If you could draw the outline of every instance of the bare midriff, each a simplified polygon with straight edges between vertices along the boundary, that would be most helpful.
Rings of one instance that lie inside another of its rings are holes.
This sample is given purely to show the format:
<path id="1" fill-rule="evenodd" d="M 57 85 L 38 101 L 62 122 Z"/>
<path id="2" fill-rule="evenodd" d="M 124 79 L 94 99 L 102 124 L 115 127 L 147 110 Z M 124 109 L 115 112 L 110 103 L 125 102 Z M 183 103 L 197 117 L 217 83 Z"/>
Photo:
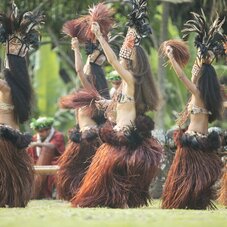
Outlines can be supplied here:
<path id="1" fill-rule="evenodd" d="M 97 126 L 96 122 L 93 120 L 89 114 L 89 110 L 87 109 L 90 107 L 84 108 L 82 108 L 78 109 L 78 121 L 80 129 L 82 132 L 89 129 L 89 128 L 93 128 L 93 127 Z"/>
<path id="2" fill-rule="evenodd" d="M 197 114 L 195 115 L 191 114 L 190 117 L 190 123 L 188 127 L 188 131 L 192 131 L 197 132 L 203 134 L 208 134 L 208 115 L 202 114 Z"/>
<path id="3" fill-rule="evenodd" d="M 128 126 L 134 124 L 136 118 L 136 114 L 135 103 L 133 102 L 128 102 L 124 103 L 117 103 L 116 113 L 117 112 L 116 124 L 115 128 L 122 129 L 126 126 Z"/>
<path id="4" fill-rule="evenodd" d="M 4 124 L 10 126 L 15 129 L 18 129 L 19 131 L 19 126 L 15 119 L 14 114 L 14 110 L 10 108 L 4 107 L 6 108 L 2 107 L 0 109 L 0 124 Z M 11 98 L 10 92 L 5 91 L 3 95 L 3 92 L 0 93 L 0 103 L 4 106 L 14 107 L 13 106 Z"/>
<path id="5" fill-rule="evenodd" d="M 4 124 L 10 126 L 15 129 L 18 129 L 19 131 L 19 126 L 16 122 L 14 118 L 14 115 L 12 110 L 10 114 L 9 111 L 3 110 L 0 109 L 0 124 Z"/>

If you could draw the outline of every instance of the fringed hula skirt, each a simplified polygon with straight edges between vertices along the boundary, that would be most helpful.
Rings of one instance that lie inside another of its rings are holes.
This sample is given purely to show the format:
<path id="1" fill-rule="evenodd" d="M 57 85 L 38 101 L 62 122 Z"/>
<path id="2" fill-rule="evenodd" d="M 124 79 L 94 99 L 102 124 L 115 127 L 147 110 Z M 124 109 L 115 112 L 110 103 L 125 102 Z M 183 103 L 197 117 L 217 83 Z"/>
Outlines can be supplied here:
<path id="1" fill-rule="evenodd" d="M 101 141 L 98 136 L 97 129 L 92 129 L 84 131 L 86 132 L 81 133 L 77 127 L 69 132 L 69 141 L 63 154 L 59 159 L 58 164 L 60 168 L 57 175 L 57 194 L 59 199 L 69 200 L 75 195 L 78 190 L 82 180 L 86 172 L 97 149 L 101 145 Z"/>
<path id="2" fill-rule="evenodd" d="M 224 164 L 225 165 L 223 169 L 222 177 L 220 183 L 220 187 L 221 185 L 219 192 L 218 202 L 223 205 L 227 207 L 227 157 L 225 157 Z"/>
<path id="3" fill-rule="evenodd" d="M 158 142 L 150 135 L 154 125 L 152 120 L 149 117 L 141 116 L 136 119 L 136 127 L 132 126 L 128 127 L 128 130 L 124 130 L 124 132 L 116 132 L 111 125 L 107 123 L 104 127 L 100 129 L 100 136 L 104 143 L 100 146 L 95 155 L 79 190 L 77 194 L 71 200 L 73 207 L 107 207 L 116 208 L 139 207 L 145 205 L 147 205 L 150 199 L 149 190 L 150 183 L 156 175 L 159 165 L 162 153 L 162 148 Z"/>
<path id="4" fill-rule="evenodd" d="M 25 149 L 32 140 L 32 136 L 29 134 L 23 134 L 16 130 L 6 125 L 0 125 L 0 207 L 25 207 L 30 199 L 31 195 L 33 180 L 33 174 L 32 161 L 27 153 Z"/>
<path id="5" fill-rule="evenodd" d="M 220 145 L 219 135 L 215 132 L 213 132 L 206 136 L 203 136 L 194 132 L 188 132 L 184 133 L 181 131 L 177 131 L 175 135 L 175 142 L 177 146 L 177 150 L 172 164 L 168 173 L 163 192 L 163 197 L 162 208 L 171 209 L 171 208 L 180 209 L 214 209 L 215 207 L 211 200 L 214 194 L 214 190 L 212 187 L 221 175 L 222 163 L 220 158 L 216 152 Z"/>

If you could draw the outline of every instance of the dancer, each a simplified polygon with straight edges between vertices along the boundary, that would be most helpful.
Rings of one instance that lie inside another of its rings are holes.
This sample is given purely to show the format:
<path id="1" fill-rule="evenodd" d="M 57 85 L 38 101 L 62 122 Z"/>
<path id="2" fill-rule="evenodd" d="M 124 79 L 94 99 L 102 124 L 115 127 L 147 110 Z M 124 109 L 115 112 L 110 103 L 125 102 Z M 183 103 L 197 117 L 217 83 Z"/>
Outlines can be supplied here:
<path id="1" fill-rule="evenodd" d="M 33 160 L 33 164 L 38 165 L 56 165 L 60 156 L 63 154 L 65 147 L 64 139 L 64 135 L 53 127 L 54 119 L 50 117 L 40 117 L 37 119 L 33 119 L 29 126 L 37 133 L 34 135 L 27 151 Z M 32 197 L 32 199 L 55 198 L 54 192 L 55 190 L 55 176 L 51 176 L 43 175 L 36 174 L 35 176 Z"/>
<path id="2" fill-rule="evenodd" d="M 74 207 L 107 207 L 116 208 L 139 207 L 148 204 L 150 197 L 148 190 L 151 182 L 155 177 L 160 161 L 162 150 L 160 144 L 150 135 L 154 125 L 153 121 L 145 115 L 145 111 L 155 110 L 158 103 L 158 94 L 152 77 L 148 59 L 143 49 L 139 44 L 140 37 L 150 34 L 150 30 L 144 18 L 146 7 L 146 1 L 140 1 L 139 9 L 134 5 L 135 10 L 132 14 L 131 25 L 133 27 L 136 20 L 138 27 L 129 28 L 122 48 L 120 52 L 120 63 L 105 39 L 98 23 L 94 22 L 92 26 L 92 30 L 102 47 L 109 62 L 122 78 L 122 84 L 116 99 L 114 101 L 117 108 L 113 110 L 117 115 L 115 123 L 109 121 L 100 131 L 100 136 L 104 143 L 98 149 L 86 174 L 79 190 L 71 201 Z M 108 108 L 107 113 L 109 112 L 111 108 Z"/>
<path id="3" fill-rule="evenodd" d="M 217 199 L 219 203 L 227 207 L 227 155 L 225 154 L 222 158 L 222 159 L 224 166 L 223 170 L 222 171 L 222 176 L 220 182 L 220 186 L 218 199 Z M 223 130 L 222 135 L 222 148 L 223 152 L 227 152 L 227 130 Z M 224 107 L 225 109 L 224 114 L 226 114 L 227 112 L 227 87 L 224 83 L 223 88 L 223 95 Z M 227 57 L 227 46 L 225 47 L 226 55 Z M 224 81 L 224 78 L 223 79 Z"/>
<path id="4" fill-rule="evenodd" d="M 71 43 L 75 58 L 75 68 L 84 89 L 73 93 L 60 99 L 60 106 L 63 108 L 73 109 L 78 110 L 76 114 L 76 121 L 78 124 L 75 128 L 70 130 L 69 135 L 69 141 L 65 151 L 59 161 L 60 170 L 58 172 L 57 192 L 60 199 L 70 200 L 77 191 L 95 152 L 101 144 L 101 141 L 98 136 L 98 127 L 105 122 L 103 111 L 98 110 L 95 105 L 93 96 L 101 97 L 109 99 L 109 94 L 106 80 L 102 67 L 105 57 L 102 51 L 98 46 L 94 39 L 90 39 L 90 37 L 85 35 L 90 29 L 87 21 L 99 20 L 105 33 L 108 33 L 112 23 L 112 11 L 103 4 L 99 4 L 90 9 L 90 14 L 85 18 L 87 18 L 86 22 L 82 22 L 80 18 L 66 23 L 63 28 L 66 34 L 73 36 Z M 82 60 L 79 47 L 79 39 L 82 43 L 86 42 L 86 51 L 88 55 L 87 61 L 84 67 L 83 66 Z M 77 33 L 79 27 L 83 27 L 84 23 L 86 24 L 85 29 Z M 94 95 L 91 95 L 91 91 L 94 91 Z M 74 27 L 70 25 L 74 23 Z"/>
<path id="5" fill-rule="evenodd" d="M 31 135 L 19 131 L 20 124 L 28 120 L 31 112 L 32 96 L 32 88 L 31 86 L 25 58 L 29 47 L 38 47 L 39 35 L 35 26 L 43 21 L 43 16 L 36 12 L 26 12 L 18 16 L 18 10 L 15 4 L 13 2 L 7 15 L 0 13 L 0 43 L 6 43 L 6 67 L 3 71 L 4 80 L 0 80 L 0 131 L 1 135 L 0 144 L 0 207 L 25 207 L 30 199 L 33 180 L 33 173 L 31 160 L 25 149 L 31 141 Z"/>
<path id="6" fill-rule="evenodd" d="M 175 134 L 175 141 L 177 148 L 173 162 L 168 173 L 163 192 L 162 208 L 189 209 L 214 209 L 215 207 L 211 200 L 213 195 L 213 191 L 212 187 L 219 178 L 221 173 L 222 163 L 216 152 L 220 145 L 219 135 L 215 132 L 208 133 L 208 123 L 220 117 L 222 108 L 222 100 L 220 91 L 220 87 L 214 67 L 211 65 L 217 52 L 215 51 L 222 51 L 220 44 L 222 42 L 221 27 L 223 23 L 218 16 L 211 27 L 207 27 L 206 20 L 202 10 L 202 15 L 192 13 L 194 19 L 187 22 L 185 26 L 183 38 L 187 38 L 190 32 L 196 32 L 195 45 L 198 50 L 196 60 L 192 70 L 192 76 L 190 81 L 185 75 L 182 68 L 186 64 L 189 57 L 185 44 L 181 42 L 171 40 L 163 43 L 162 46 L 164 53 L 169 59 L 170 63 L 179 78 L 191 94 L 191 97 L 178 123 L 180 127 L 184 124 L 186 120 L 190 117 L 190 122 L 186 131 L 180 130 Z"/>

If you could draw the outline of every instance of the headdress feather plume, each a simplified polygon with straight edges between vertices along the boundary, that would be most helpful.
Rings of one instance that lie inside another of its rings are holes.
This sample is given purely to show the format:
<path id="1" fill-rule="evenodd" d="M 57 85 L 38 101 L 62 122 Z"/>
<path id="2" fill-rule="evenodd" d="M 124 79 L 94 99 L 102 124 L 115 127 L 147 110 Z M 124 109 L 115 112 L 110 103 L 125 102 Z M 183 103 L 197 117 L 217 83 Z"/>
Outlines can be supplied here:
<path id="1" fill-rule="evenodd" d="M 6 14 L 2 13 L 0 13 L 0 43 L 4 43 L 8 41 L 10 37 L 15 35 L 16 37 L 20 38 L 22 44 L 24 44 L 28 47 L 37 48 L 39 44 L 39 39 L 40 35 L 37 28 L 39 25 L 44 23 L 44 16 L 41 12 L 37 11 L 28 11 L 21 14 L 18 14 L 18 9 L 15 3 L 13 2 L 8 10 Z"/>
<path id="2" fill-rule="evenodd" d="M 149 36 L 152 32 L 151 28 L 147 20 L 148 19 L 147 12 L 147 0 L 126 0 L 126 2 L 129 2 L 132 6 L 132 10 L 130 14 L 129 15 L 129 21 L 127 24 L 127 26 L 135 28 L 138 36 L 141 38 L 143 38 Z"/>
<path id="3" fill-rule="evenodd" d="M 188 21 L 184 24 L 184 28 L 182 31 L 183 35 L 182 39 L 187 40 L 191 32 L 195 32 L 197 34 L 195 38 L 195 44 L 196 48 L 200 49 L 202 58 L 206 58 L 209 50 L 213 52 L 215 56 L 220 55 L 224 55 L 225 53 L 223 44 L 224 40 L 224 35 L 223 35 L 221 30 L 224 23 L 225 19 L 221 20 L 218 14 L 213 22 L 210 26 L 207 23 L 205 15 L 202 9 L 201 10 L 201 15 L 193 12 L 191 12 L 194 18 Z"/>

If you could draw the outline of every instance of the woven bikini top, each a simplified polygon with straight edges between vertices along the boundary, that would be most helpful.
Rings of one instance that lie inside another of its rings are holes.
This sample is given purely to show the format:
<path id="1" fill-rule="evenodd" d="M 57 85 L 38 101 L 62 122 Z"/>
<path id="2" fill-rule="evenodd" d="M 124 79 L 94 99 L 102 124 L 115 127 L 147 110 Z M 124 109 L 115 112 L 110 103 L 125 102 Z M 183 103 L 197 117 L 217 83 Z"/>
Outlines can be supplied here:
<path id="1" fill-rule="evenodd" d="M 211 115 L 212 113 L 206 109 L 198 106 L 194 104 L 190 103 L 189 103 L 187 108 L 189 113 L 192 114 L 201 114 L 199 113 L 204 114 Z"/>

